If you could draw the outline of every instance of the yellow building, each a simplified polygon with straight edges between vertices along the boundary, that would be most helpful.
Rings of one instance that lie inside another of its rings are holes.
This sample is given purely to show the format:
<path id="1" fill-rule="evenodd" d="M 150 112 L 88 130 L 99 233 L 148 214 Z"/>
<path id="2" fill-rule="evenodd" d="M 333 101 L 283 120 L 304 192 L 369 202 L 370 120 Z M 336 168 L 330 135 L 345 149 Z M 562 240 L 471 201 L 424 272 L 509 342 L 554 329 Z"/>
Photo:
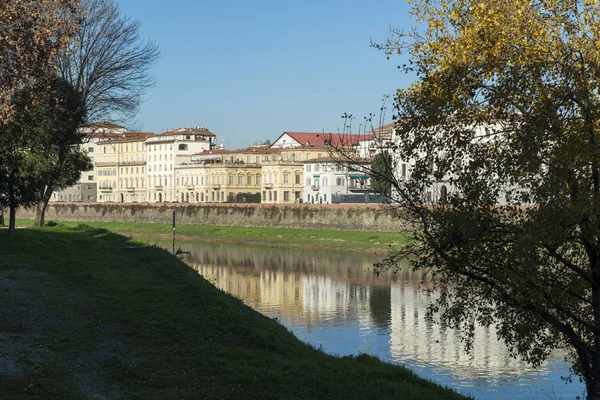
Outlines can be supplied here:
<path id="1" fill-rule="evenodd" d="M 329 152 L 324 146 L 306 145 L 301 145 L 294 148 L 286 148 L 272 149 L 280 152 L 277 158 L 264 162 L 262 166 L 263 182 L 262 189 L 262 203 L 273 204 L 284 204 L 297 203 L 303 198 L 304 180 L 304 166 L 303 161 L 326 156 Z"/>
<path id="2" fill-rule="evenodd" d="M 178 201 L 196 203 L 252 202 L 257 201 L 260 193 L 262 178 L 261 163 L 279 151 L 263 147 L 231 151 L 219 150 L 207 151 L 193 155 L 188 163 L 183 163 L 176 168 L 176 188 Z"/>
<path id="3" fill-rule="evenodd" d="M 96 157 L 96 167 L 98 171 L 98 202 L 147 202 L 146 163 L 146 151 L 145 140 L 155 134 L 144 132 L 129 132 L 126 137 L 102 142 L 98 144 L 99 151 Z"/>

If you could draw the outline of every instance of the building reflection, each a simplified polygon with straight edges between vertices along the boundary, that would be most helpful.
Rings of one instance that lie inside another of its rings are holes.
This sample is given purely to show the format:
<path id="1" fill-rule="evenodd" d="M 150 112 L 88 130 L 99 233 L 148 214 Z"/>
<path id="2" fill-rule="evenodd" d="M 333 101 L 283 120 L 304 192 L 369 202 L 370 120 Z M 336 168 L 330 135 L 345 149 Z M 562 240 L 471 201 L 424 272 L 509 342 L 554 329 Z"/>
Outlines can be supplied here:
<path id="1" fill-rule="evenodd" d="M 377 276 L 372 271 L 374 257 L 309 251 L 194 244 L 181 247 L 190 253 L 186 261 L 203 276 L 217 287 L 228 292 L 267 315 L 278 316 L 287 323 L 307 326 L 326 325 L 334 329 L 344 329 L 344 322 L 356 320 L 361 330 L 385 330 L 387 337 L 377 340 L 387 340 L 390 360 L 449 371 L 458 379 L 464 378 L 493 380 L 509 375 L 516 375 L 534 372 L 527 364 L 510 356 L 507 348 L 498 338 L 493 328 L 477 327 L 472 352 L 467 354 L 458 332 L 428 321 L 425 315 L 431 299 L 418 290 L 420 285 L 427 285 L 427 279 L 419 272 L 412 271 L 406 263 L 398 273 L 388 273 Z M 543 367 L 536 372 L 544 371 Z"/>

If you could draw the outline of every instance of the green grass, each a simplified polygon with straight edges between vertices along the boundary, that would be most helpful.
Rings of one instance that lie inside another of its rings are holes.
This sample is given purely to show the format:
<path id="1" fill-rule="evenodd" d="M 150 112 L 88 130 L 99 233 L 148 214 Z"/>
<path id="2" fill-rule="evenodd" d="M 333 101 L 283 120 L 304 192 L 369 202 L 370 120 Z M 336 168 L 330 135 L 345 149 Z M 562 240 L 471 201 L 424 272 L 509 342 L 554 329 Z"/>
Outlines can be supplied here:
<path id="1" fill-rule="evenodd" d="M 231 227 L 200 225 L 182 225 L 176 226 L 176 234 L 179 239 L 189 241 L 205 241 L 288 247 L 294 247 L 375 253 L 382 253 L 409 240 L 412 234 L 393 232 L 309 230 L 302 229 L 278 228 Z M 109 229 L 114 232 L 128 235 L 163 238 L 172 235 L 172 225 L 168 224 L 117 222 L 84 222 L 92 227 Z M 68 227 L 76 227 L 81 222 L 56 221 Z M 33 225 L 33 220 L 17 220 L 17 224 L 22 226 Z"/>
<path id="2" fill-rule="evenodd" d="M 325 398 L 338 399 L 460 399 L 464 397 L 418 377 L 405 368 L 384 363 L 371 356 L 337 357 L 327 355 L 300 341 L 276 321 L 263 316 L 229 295 L 217 289 L 184 264 L 157 247 L 133 247 L 130 240 L 102 229 L 81 226 L 73 228 L 59 226 L 40 229 L 19 229 L 10 237 L 5 230 L 0 230 L 0 332 L 0 350 L 4 361 L 9 360 L 19 367 L 16 372 L 0 378 L 0 393 L 2 398 L 76 399 L 90 397 L 146 399 L 218 398 L 291 399 Z"/>

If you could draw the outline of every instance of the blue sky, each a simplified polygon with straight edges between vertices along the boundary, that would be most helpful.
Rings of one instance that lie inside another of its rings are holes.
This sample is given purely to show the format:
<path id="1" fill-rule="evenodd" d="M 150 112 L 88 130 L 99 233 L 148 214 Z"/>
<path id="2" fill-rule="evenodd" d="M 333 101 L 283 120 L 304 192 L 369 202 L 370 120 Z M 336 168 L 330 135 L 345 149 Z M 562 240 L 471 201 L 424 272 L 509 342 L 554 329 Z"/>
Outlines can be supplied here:
<path id="1" fill-rule="evenodd" d="M 410 86 L 412 79 L 396 68 L 403 60 L 396 56 L 387 61 L 385 55 L 370 47 L 370 39 L 381 41 L 388 37 L 389 27 L 409 27 L 408 5 L 402 0 L 361 1 L 349 0 L 344 1 L 204 0 L 119 0 L 121 11 L 142 23 L 142 36 L 158 43 L 162 56 L 152 71 L 158 83 L 148 92 L 135 125 L 142 130 L 160 133 L 167 129 L 202 125 L 210 129 L 228 149 L 239 148 L 264 140 L 274 140 L 284 131 L 336 131 L 341 124 L 341 116 L 344 112 L 356 115 L 355 127 L 369 112 L 378 113 L 383 95 L 394 93 L 397 88 Z M 391 121 L 391 105 L 389 101 L 387 122 Z"/>

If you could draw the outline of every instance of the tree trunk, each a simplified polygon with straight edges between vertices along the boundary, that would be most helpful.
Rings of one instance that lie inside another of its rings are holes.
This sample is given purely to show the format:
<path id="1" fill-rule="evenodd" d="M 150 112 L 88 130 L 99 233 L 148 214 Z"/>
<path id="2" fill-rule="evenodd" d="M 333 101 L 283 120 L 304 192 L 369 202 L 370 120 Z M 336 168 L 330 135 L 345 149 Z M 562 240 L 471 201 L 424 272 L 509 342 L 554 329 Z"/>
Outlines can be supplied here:
<path id="1" fill-rule="evenodd" d="M 50 187 L 46 187 L 46 188 L 42 195 L 41 199 L 37 202 L 35 210 L 35 226 L 42 227 L 45 225 L 45 213 L 47 209 L 48 203 L 54 190 Z"/>
<path id="2" fill-rule="evenodd" d="M 9 231 L 8 229 L 9 234 L 13 234 L 11 233 L 14 232 L 16 224 L 16 210 L 17 206 L 11 204 L 9 208 Z"/>
<path id="3" fill-rule="evenodd" d="M 4 226 L 5 225 L 4 208 L 2 207 L 0 207 L 0 226 Z"/>

